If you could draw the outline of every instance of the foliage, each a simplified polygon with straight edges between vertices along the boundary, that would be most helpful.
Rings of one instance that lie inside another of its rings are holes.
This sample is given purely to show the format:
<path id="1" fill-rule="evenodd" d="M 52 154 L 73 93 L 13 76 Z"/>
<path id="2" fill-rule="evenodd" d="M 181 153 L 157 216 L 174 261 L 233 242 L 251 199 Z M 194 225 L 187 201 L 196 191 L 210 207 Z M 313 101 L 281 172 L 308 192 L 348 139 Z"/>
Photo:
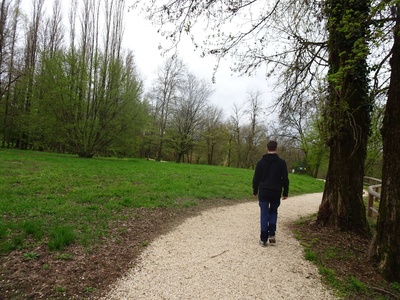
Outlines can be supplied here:
<path id="1" fill-rule="evenodd" d="M 38 92 L 40 96 L 40 111 L 44 111 L 44 115 L 53 118 L 55 127 L 51 127 L 64 137 L 64 147 L 71 153 L 77 153 L 83 157 L 90 157 L 96 154 L 107 154 L 112 148 L 121 150 L 113 151 L 131 154 L 130 148 L 124 149 L 123 142 L 128 141 L 132 144 L 130 137 L 135 135 L 135 129 L 141 122 L 144 113 L 139 100 L 140 92 L 140 85 L 134 72 L 134 67 L 131 54 L 126 57 L 127 65 L 121 60 L 112 61 L 107 64 L 107 58 L 102 56 L 98 58 L 99 69 L 106 69 L 104 76 L 108 78 L 107 87 L 97 87 L 106 78 L 98 78 L 93 82 L 86 79 L 92 72 L 101 74 L 100 70 L 91 70 L 87 64 L 80 63 L 84 56 L 74 53 L 65 54 L 61 53 L 48 58 L 43 58 L 43 75 L 37 79 L 39 87 Z M 74 76 L 75 72 L 83 77 Z M 54 132 L 49 137 L 56 136 Z"/>
<path id="2" fill-rule="evenodd" d="M 24 149 L 37 149 L 73 153 L 83 157 L 112 154 L 131 156 L 138 150 L 141 135 L 140 126 L 145 120 L 144 106 L 141 102 L 142 85 L 135 66 L 133 54 L 121 48 L 124 1 L 97 2 L 87 6 L 77 2 L 69 3 L 69 26 L 62 27 L 61 1 L 54 1 L 53 6 L 53 15 L 45 19 L 43 1 L 36 1 L 30 15 L 23 15 L 20 0 L 12 5 L 3 2 L 2 8 L 15 12 L 14 19 L 8 19 L 11 15 L 4 12 L 6 26 L 2 28 L 6 39 L 2 40 L 1 48 L 13 52 L 15 56 L 2 56 L 1 66 L 7 66 L 5 73 L 8 78 L 8 88 L 3 90 L 0 105 L 2 146 Z M 26 43 L 19 43 L 17 39 L 21 35 L 26 35 Z M 100 24 L 100 14 L 102 10 L 107 23 Z M 67 46 L 66 30 L 69 29 L 71 43 Z M 79 19 L 81 27 L 78 35 L 77 23 Z M 104 41 L 100 36 L 102 27 L 104 31 Z M 76 15 L 79 10 L 84 12 L 81 17 Z M 80 40 L 79 48 L 74 44 Z"/>
<path id="3" fill-rule="evenodd" d="M 29 252 L 27 253 L 26 253 L 22 256 L 26 259 L 34 259 L 38 258 L 38 254 L 34 252 Z"/>

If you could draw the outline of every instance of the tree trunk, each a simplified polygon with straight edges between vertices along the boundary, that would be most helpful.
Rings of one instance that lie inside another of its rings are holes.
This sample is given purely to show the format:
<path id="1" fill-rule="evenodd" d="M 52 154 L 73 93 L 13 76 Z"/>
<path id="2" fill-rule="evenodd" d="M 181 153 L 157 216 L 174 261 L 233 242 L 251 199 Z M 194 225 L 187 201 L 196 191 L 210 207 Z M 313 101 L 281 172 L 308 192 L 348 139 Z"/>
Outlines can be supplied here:
<path id="1" fill-rule="evenodd" d="M 232 135 L 229 139 L 228 144 L 228 151 L 227 155 L 226 164 L 228 167 L 231 167 L 231 161 L 232 145 Z"/>
<path id="2" fill-rule="evenodd" d="M 181 163 L 183 157 L 183 153 L 182 152 L 178 152 L 177 154 L 176 163 Z"/>
<path id="3" fill-rule="evenodd" d="M 213 158 L 214 146 L 211 141 L 207 145 L 207 150 L 208 148 L 207 155 L 207 161 L 208 165 L 212 165 L 213 163 Z"/>
<path id="4" fill-rule="evenodd" d="M 368 1 L 362 0 L 357 0 L 350 2 L 342 0 L 331 0 L 327 2 L 329 39 L 328 48 L 330 53 L 329 62 L 330 68 L 328 76 L 329 80 L 329 94 L 326 120 L 329 122 L 329 131 L 331 135 L 329 139 L 330 155 L 329 165 L 325 188 L 317 219 L 318 223 L 332 226 L 343 231 L 349 231 L 368 232 L 365 207 L 362 196 L 363 187 L 364 165 L 370 120 L 370 100 L 368 96 L 367 66 L 366 59 L 367 55 L 366 36 L 366 20 L 369 10 Z M 350 19 L 354 22 L 352 27 L 347 23 Z"/>
<path id="5" fill-rule="evenodd" d="M 163 142 L 163 135 L 161 135 L 160 138 L 159 143 L 157 148 L 156 157 L 156 161 L 160 162 L 162 158 Z"/>
<path id="6" fill-rule="evenodd" d="M 317 221 L 321 224 L 335 227 L 343 231 L 348 231 L 352 230 L 364 233 L 368 232 L 368 228 L 362 194 L 363 188 L 363 170 L 365 151 L 361 145 L 357 147 L 354 143 L 349 143 L 349 137 L 343 136 L 343 138 L 336 138 L 330 148 L 331 152 L 329 163 L 329 167 L 322 202 L 319 209 Z"/>
<path id="7" fill-rule="evenodd" d="M 399 251 L 400 239 L 400 141 L 400 96 L 399 92 L 400 82 L 400 6 L 397 3 L 396 20 L 396 26 L 394 32 L 394 44 L 392 50 L 392 55 L 390 63 L 391 67 L 391 75 L 388 96 L 382 130 L 383 150 L 382 188 L 377 225 L 377 233 L 373 247 L 375 256 L 379 263 L 379 267 L 387 280 L 400 282 L 400 255 Z"/>

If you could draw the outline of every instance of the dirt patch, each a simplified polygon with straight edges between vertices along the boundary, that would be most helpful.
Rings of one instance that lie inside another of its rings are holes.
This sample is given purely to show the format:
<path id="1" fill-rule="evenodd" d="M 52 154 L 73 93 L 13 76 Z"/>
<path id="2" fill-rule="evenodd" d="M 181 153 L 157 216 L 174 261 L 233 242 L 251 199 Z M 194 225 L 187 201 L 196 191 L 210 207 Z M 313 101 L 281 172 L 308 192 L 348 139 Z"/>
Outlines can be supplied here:
<path id="1" fill-rule="evenodd" d="M 233 204 L 229 200 L 207 201 L 190 208 L 155 208 L 149 209 L 143 208 L 133 209 L 124 213 L 124 221 L 120 220 L 113 223 L 110 227 L 109 235 L 93 248 L 89 250 L 79 245 L 70 246 L 62 252 L 50 252 L 44 244 L 30 251 L 37 255 L 33 258 L 25 258 L 26 249 L 13 251 L 7 255 L 0 256 L 0 299 L 11 299 L 15 300 L 24 299 L 92 299 L 104 294 L 109 289 L 109 285 L 116 281 L 120 276 L 128 271 L 135 264 L 135 260 L 141 252 L 155 238 L 167 232 L 186 218 L 197 214 L 207 208 Z"/>
<path id="2" fill-rule="evenodd" d="M 339 232 L 331 228 L 322 227 L 315 224 L 314 220 L 310 220 L 301 224 L 297 223 L 291 225 L 291 229 L 299 234 L 301 242 L 305 247 L 310 249 L 316 255 L 318 263 L 326 270 L 332 270 L 337 280 L 336 284 L 343 299 L 371 300 L 372 299 L 400 299 L 400 292 L 395 290 L 377 271 L 376 266 L 368 259 L 367 254 L 369 246 L 371 241 L 370 237 L 363 236 L 350 232 Z"/>

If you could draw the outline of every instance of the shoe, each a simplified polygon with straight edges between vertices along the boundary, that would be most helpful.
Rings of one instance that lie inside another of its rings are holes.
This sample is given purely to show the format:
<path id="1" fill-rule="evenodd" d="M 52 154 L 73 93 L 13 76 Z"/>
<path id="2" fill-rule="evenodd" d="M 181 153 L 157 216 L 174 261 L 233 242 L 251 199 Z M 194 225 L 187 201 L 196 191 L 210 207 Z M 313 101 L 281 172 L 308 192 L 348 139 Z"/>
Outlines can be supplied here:
<path id="1" fill-rule="evenodd" d="M 267 246 L 267 242 L 265 241 L 260 240 L 260 244 L 262 247 L 266 247 Z"/>
<path id="2" fill-rule="evenodd" d="M 276 241 L 275 236 L 269 236 L 269 242 L 272 243 L 276 243 Z"/>

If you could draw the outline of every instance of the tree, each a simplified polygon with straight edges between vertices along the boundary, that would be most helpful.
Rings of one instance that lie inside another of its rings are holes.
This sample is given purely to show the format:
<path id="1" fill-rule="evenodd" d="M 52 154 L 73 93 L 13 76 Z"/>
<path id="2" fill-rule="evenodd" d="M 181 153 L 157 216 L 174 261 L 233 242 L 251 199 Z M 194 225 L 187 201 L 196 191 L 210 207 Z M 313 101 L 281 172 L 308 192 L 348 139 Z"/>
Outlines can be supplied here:
<path id="1" fill-rule="evenodd" d="M 223 114 L 222 110 L 214 106 L 208 105 L 204 117 L 204 123 L 202 127 L 202 140 L 204 140 L 207 157 L 207 164 L 212 165 L 217 164 L 216 155 L 221 147 L 225 139 L 226 133 L 224 129 L 223 122 L 222 118 Z"/>
<path id="2" fill-rule="evenodd" d="M 28 29 L 25 42 L 24 57 L 24 80 L 21 84 L 22 93 L 19 100 L 20 110 L 19 128 L 18 147 L 25 150 L 33 147 L 33 136 L 34 134 L 32 125 L 34 120 L 34 112 L 32 112 L 32 105 L 34 105 L 34 77 L 38 68 L 40 34 L 42 29 L 44 0 L 33 0 L 33 8 L 30 21 L 29 19 Z"/>
<path id="3" fill-rule="evenodd" d="M 62 140 L 52 142 L 62 143 L 68 152 L 76 153 L 81 157 L 92 157 L 96 155 L 107 155 L 114 154 L 127 156 L 132 155 L 134 147 L 133 136 L 139 136 L 136 121 L 143 119 L 144 110 L 140 103 L 141 83 L 137 75 L 132 52 L 122 52 L 121 45 L 121 36 L 123 32 L 122 19 L 122 14 L 124 7 L 124 1 L 110 1 L 101 6 L 100 2 L 85 0 L 81 18 L 80 46 L 76 49 L 73 42 L 67 52 L 57 46 L 57 30 L 53 30 L 54 41 L 50 41 L 42 57 L 42 69 L 36 80 L 37 90 L 41 103 L 41 109 L 47 117 L 48 123 L 53 117 Z M 71 32 L 75 32 L 75 13 L 77 2 L 72 2 L 70 20 Z M 104 39 L 101 38 L 101 23 L 100 12 L 102 8 L 105 12 L 104 19 Z M 55 21 L 51 24 L 59 24 Z"/>
<path id="4" fill-rule="evenodd" d="M 322 126 L 323 122 L 320 115 L 318 115 L 309 123 L 310 127 L 307 129 L 305 138 L 307 147 L 305 152 L 306 158 L 306 165 L 309 169 L 308 174 L 316 178 L 320 176 L 321 178 L 325 178 L 324 173 L 320 174 L 321 167 L 324 163 L 329 157 L 329 152 L 324 139 Z"/>
<path id="5" fill-rule="evenodd" d="M 278 135 L 288 140 L 292 140 L 293 147 L 300 149 L 304 152 L 304 161 L 298 163 L 307 168 L 307 170 L 311 171 L 308 165 L 309 146 L 312 146 L 306 138 L 307 131 L 310 130 L 311 116 L 314 111 L 315 114 L 315 104 L 303 98 L 306 96 L 300 94 L 295 101 L 283 101 L 281 100 L 284 105 L 282 105 L 279 117 L 281 133 Z"/>
<path id="6" fill-rule="evenodd" d="M 168 126 L 169 138 L 168 142 L 171 147 L 176 152 L 176 162 L 180 164 L 185 154 L 187 154 L 193 149 L 195 141 L 200 139 L 200 129 L 205 116 L 205 114 L 209 98 L 212 93 L 211 85 L 202 80 L 200 80 L 191 74 L 187 74 L 187 78 L 180 89 L 180 93 L 172 112 L 173 115 Z"/>
<path id="7" fill-rule="evenodd" d="M 32 94 L 32 121 L 30 125 L 31 134 L 31 138 L 34 149 L 58 151 L 62 152 L 65 146 L 61 141 L 64 139 L 60 136 L 59 128 L 63 126 L 58 123 L 50 108 L 52 105 L 52 99 L 46 99 L 45 94 L 49 87 L 46 85 L 41 85 L 42 79 L 45 75 L 46 69 L 46 62 L 60 54 L 64 49 L 63 38 L 65 31 L 62 25 L 61 2 L 58 0 L 53 3 L 52 10 L 52 15 L 48 16 L 43 16 L 43 28 L 40 32 L 38 44 L 38 63 L 37 69 L 34 75 L 34 88 Z"/>
<path id="8" fill-rule="evenodd" d="M 12 133 L 14 125 L 14 115 L 13 111 L 16 107 L 12 105 L 13 92 L 12 89 L 15 85 L 17 81 L 21 76 L 23 72 L 19 69 L 18 62 L 18 54 L 17 41 L 18 37 L 17 32 L 20 17 L 20 1 L 16 1 L 13 7 L 9 0 L 3 0 L 1 3 L 0 20 L 0 92 L 0 108 L 3 106 L 0 110 L 2 117 L 0 121 L 3 127 L 2 130 L 2 147 L 10 147 L 12 143 Z"/>
<path id="9" fill-rule="evenodd" d="M 263 115 L 263 109 L 261 105 L 261 101 L 262 91 L 251 91 L 247 93 L 249 97 L 247 101 L 248 107 L 245 112 L 249 118 L 249 123 L 247 127 L 247 133 L 245 138 L 246 144 L 244 163 L 245 168 L 255 167 L 258 157 L 256 157 L 256 147 L 258 144 L 260 139 L 260 135 L 263 129 L 260 123 L 259 119 L 260 115 Z"/>
<path id="10" fill-rule="evenodd" d="M 228 166 L 230 166 L 232 162 L 232 150 L 236 151 L 236 167 L 241 167 L 242 165 L 243 148 L 242 135 L 242 120 L 244 113 L 242 107 L 234 103 L 233 108 L 233 115 L 230 116 L 229 123 L 229 130 L 230 134 L 229 145 L 228 162 Z"/>
<path id="11" fill-rule="evenodd" d="M 400 97 L 399 93 L 400 79 L 400 7 L 399 3 L 394 3 L 391 9 L 395 23 L 393 33 L 393 37 L 392 56 L 390 60 L 391 72 L 389 89 L 382 129 L 383 151 L 382 184 L 382 188 L 377 225 L 377 233 L 372 245 L 373 249 L 372 254 L 377 260 L 380 268 L 387 279 L 391 281 L 400 281 L 400 255 L 399 251 L 400 239 L 399 233 L 400 229 L 400 145 L 399 141 L 400 137 Z"/>
<path id="12" fill-rule="evenodd" d="M 367 40 L 367 22 L 369 14 L 369 2 L 364 0 L 350 1 L 332 0 L 327 2 L 327 8 L 329 39 L 328 44 L 330 56 L 329 60 L 327 113 L 325 117 L 328 121 L 330 156 L 329 165 L 325 188 L 317 219 L 320 224 L 330 224 L 344 231 L 351 230 L 362 232 L 369 232 L 362 194 L 365 157 L 370 121 L 371 100 L 368 93 L 368 74 L 366 57 L 368 53 Z"/>
<path id="13" fill-rule="evenodd" d="M 148 116 L 147 104 L 141 100 L 143 87 L 139 74 L 137 72 L 134 58 L 134 54 L 130 51 L 120 56 L 120 63 L 116 63 L 115 67 L 120 68 L 120 73 L 115 79 L 114 95 L 116 103 L 116 107 L 112 116 L 113 119 L 110 123 L 109 137 L 111 138 L 110 144 L 105 154 L 115 154 L 121 157 L 131 157 L 136 155 L 140 146 L 144 124 L 149 123 Z"/>
<path id="14" fill-rule="evenodd" d="M 64 29 L 62 25 L 62 13 L 61 0 L 56 0 L 53 4 L 52 17 L 47 19 L 45 23 L 46 23 L 43 36 L 43 45 L 44 43 L 43 50 L 47 51 L 51 54 L 56 52 L 62 50 L 63 42 L 63 37 L 65 33 Z"/>
<path id="15" fill-rule="evenodd" d="M 162 67 L 158 71 L 158 75 L 153 85 L 152 90 L 148 97 L 153 102 L 154 110 L 154 117 L 155 127 L 157 131 L 156 136 L 157 143 L 156 156 L 156 161 L 161 161 L 164 148 L 165 135 L 167 124 L 169 120 L 171 112 L 171 107 L 177 99 L 177 95 L 179 88 L 182 84 L 186 72 L 186 68 L 182 60 L 176 56 L 172 56 L 167 59 Z"/>
<path id="16" fill-rule="evenodd" d="M 326 104 L 326 94 L 323 88 L 318 86 L 316 90 L 311 86 L 306 92 L 303 87 L 298 91 L 290 91 L 290 99 L 283 99 L 287 94 L 282 95 L 281 99 L 279 100 L 282 104 L 279 116 L 280 124 L 280 131 L 279 135 L 287 140 L 292 140 L 292 147 L 300 149 L 304 152 L 304 158 L 297 162 L 297 165 L 306 168 L 306 172 L 312 176 L 317 177 L 322 160 L 327 153 L 325 142 L 326 131 L 322 115 L 323 110 Z"/>

